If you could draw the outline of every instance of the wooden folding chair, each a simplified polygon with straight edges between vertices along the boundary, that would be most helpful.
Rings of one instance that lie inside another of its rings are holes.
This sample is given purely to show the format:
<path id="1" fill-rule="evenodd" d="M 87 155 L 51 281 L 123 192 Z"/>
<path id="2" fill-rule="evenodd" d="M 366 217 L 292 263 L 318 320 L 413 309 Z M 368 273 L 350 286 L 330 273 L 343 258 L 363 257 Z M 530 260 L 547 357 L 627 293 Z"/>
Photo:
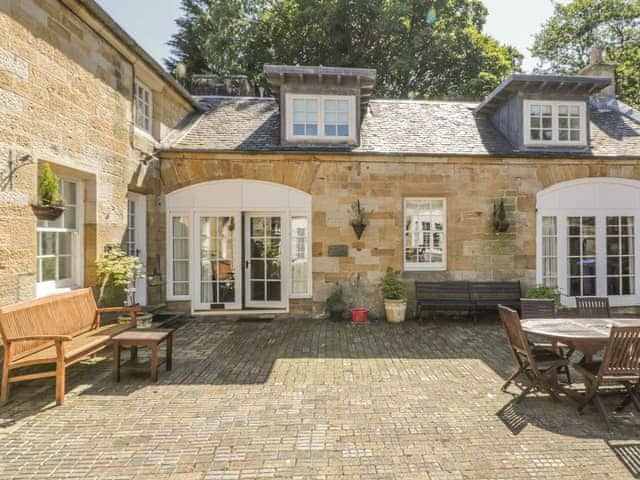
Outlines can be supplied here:
<path id="1" fill-rule="evenodd" d="M 608 297 L 580 296 L 576 298 L 577 313 L 579 317 L 586 318 L 611 318 L 609 301 Z"/>
<path id="2" fill-rule="evenodd" d="M 592 362 L 584 364 L 574 364 L 574 368 L 584 377 L 586 390 L 584 400 L 578 408 L 579 413 L 582 413 L 587 405 L 592 403 L 597 407 L 604 418 L 608 428 L 611 429 L 609 414 L 601 398 L 602 386 L 610 384 L 619 384 L 625 387 L 629 397 L 636 409 L 640 412 L 640 327 L 612 327 L 607 347 L 602 361 Z"/>
<path id="3" fill-rule="evenodd" d="M 521 319 L 552 318 L 556 318 L 556 312 L 555 301 L 551 299 L 520 298 L 521 310 Z M 562 343 L 557 346 L 558 351 L 562 357 L 569 359 L 574 351 Z M 553 346 L 549 343 L 533 342 L 529 340 L 529 344 L 535 349 L 539 349 L 544 348 L 553 350 Z M 562 373 L 566 376 L 569 384 L 572 384 L 569 367 L 567 366 L 561 368 Z"/>
<path id="4" fill-rule="evenodd" d="M 518 367 L 514 373 L 510 376 L 502 387 L 505 392 L 510 384 L 515 381 L 517 377 L 523 375 L 529 380 L 530 384 L 524 388 L 522 392 L 515 401 L 519 402 L 528 394 L 534 391 L 544 391 L 553 397 L 556 401 L 560 399 L 550 383 L 555 381 L 551 376 L 557 373 L 559 368 L 568 366 L 567 360 L 551 350 L 532 348 L 527 339 L 522 327 L 518 313 L 510 308 L 498 305 L 501 322 L 505 329 L 510 346 Z"/>

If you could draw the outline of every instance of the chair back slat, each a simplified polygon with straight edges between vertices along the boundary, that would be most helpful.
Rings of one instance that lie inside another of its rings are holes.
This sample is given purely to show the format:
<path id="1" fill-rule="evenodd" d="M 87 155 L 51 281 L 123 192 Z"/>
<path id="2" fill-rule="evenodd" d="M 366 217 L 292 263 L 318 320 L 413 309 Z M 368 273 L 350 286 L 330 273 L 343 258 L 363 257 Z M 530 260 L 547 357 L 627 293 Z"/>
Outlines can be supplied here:
<path id="1" fill-rule="evenodd" d="M 498 306 L 500 318 L 508 338 L 511 347 L 517 355 L 529 357 L 529 346 L 518 315 L 517 311 L 501 305 Z"/>
<path id="2" fill-rule="evenodd" d="M 521 298 L 520 300 L 521 306 L 521 318 L 524 319 L 547 318 L 555 318 L 556 314 L 555 303 L 554 299 L 543 299 Z"/>
<path id="3" fill-rule="evenodd" d="M 580 317 L 587 318 L 610 318 L 610 306 L 608 297 L 582 296 L 584 297 L 576 297 L 576 302 L 577 312 Z"/>
<path id="4" fill-rule="evenodd" d="M 612 327 L 606 352 L 598 375 L 602 377 L 631 376 L 640 377 L 640 327 Z"/>
<path id="5" fill-rule="evenodd" d="M 91 329 L 95 322 L 97 306 L 91 288 L 87 288 L 65 293 L 39 298 L 0 308 L 0 334 L 6 345 L 6 339 L 23 336 L 46 335 L 69 335 L 74 336 Z M 12 349 L 13 358 L 19 357 L 53 344 L 51 341 L 14 342 Z"/>

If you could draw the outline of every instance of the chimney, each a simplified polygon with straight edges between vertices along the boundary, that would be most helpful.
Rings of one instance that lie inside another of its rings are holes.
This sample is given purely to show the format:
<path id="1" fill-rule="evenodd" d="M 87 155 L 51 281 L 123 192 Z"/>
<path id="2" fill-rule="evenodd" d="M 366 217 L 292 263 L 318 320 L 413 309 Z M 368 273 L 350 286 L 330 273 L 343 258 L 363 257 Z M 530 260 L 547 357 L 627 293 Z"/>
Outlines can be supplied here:
<path id="1" fill-rule="evenodd" d="M 224 84 L 227 96 L 248 96 L 251 94 L 251 90 L 247 75 L 226 75 L 224 78 Z"/>
<path id="2" fill-rule="evenodd" d="M 251 88 L 246 75 L 227 75 L 221 80 L 219 76 L 214 74 L 196 74 L 191 77 L 189 85 L 189 91 L 192 95 L 199 96 L 247 96 L 251 95 Z"/>
<path id="3" fill-rule="evenodd" d="M 615 99 L 616 94 L 615 81 L 615 72 L 617 64 L 603 61 L 603 49 L 599 46 L 592 46 L 590 53 L 590 61 L 588 65 L 579 71 L 580 75 L 603 77 L 609 78 L 611 81 L 610 85 L 594 95 L 595 99 L 600 103 Z"/>

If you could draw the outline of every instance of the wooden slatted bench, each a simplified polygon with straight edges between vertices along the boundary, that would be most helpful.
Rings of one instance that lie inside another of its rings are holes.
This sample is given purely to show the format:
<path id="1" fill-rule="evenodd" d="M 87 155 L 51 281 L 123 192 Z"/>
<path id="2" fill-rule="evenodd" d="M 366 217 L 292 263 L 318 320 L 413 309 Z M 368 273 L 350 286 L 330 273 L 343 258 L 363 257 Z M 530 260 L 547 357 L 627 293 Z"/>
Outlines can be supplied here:
<path id="1" fill-rule="evenodd" d="M 67 367 L 86 358 L 107 346 L 113 336 L 135 325 L 135 317 L 138 307 L 120 307 L 98 308 L 91 290 L 87 288 L 65 293 L 44 297 L 0 308 L 0 332 L 4 348 L 0 394 L 0 401 L 5 402 L 8 397 L 10 383 L 50 377 L 56 377 L 55 399 L 58 405 L 63 404 L 65 392 L 65 375 Z M 127 311 L 132 315 L 132 323 L 101 326 L 101 313 Z M 55 369 L 41 372 L 16 375 L 12 375 L 12 371 L 30 366 L 55 363 Z"/>
<path id="2" fill-rule="evenodd" d="M 476 312 L 482 310 L 497 310 L 499 304 L 516 308 L 520 307 L 521 290 L 519 281 L 508 282 L 486 281 L 415 281 L 416 300 L 423 310 L 439 310 Z"/>
<path id="3" fill-rule="evenodd" d="M 521 289 L 519 281 L 476 281 L 470 283 L 470 294 L 471 300 L 476 310 L 498 310 L 498 304 L 519 310 L 520 308 Z"/>

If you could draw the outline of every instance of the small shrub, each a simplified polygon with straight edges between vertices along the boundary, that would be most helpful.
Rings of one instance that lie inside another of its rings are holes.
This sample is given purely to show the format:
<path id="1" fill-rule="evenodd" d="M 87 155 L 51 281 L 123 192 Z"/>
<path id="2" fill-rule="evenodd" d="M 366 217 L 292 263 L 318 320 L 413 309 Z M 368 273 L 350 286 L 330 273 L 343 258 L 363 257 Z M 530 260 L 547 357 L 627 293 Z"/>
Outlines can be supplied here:
<path id="1" fill-rule="evenodd" d="M 96 261 L 98 284 L 100 288 L 98 303 L 102 306 L 106 287 L 110 285 L 123 290 L 136 280 L 144 277 L 144 267 L 137 256 L 128 256 L 122 249 L 113 247 L 107 250 L 101 258 Z M 129 303 L 136 303 L 133 297 Z"/>
<path id="2" fill-rule="evenodd" d="M 382 291 L 384 299 L 395 300 L 406 300 L 407 298 L 404 286 L 400 278 L 398 273 L 394 271 L 392 267 L 388 267 L 382 281 Z"/>
<path id="3" fill-rule="evenodd" d="M 557 288 L 545 285 L 539 285 L 529 290 L 526 295 L 527 298 L 540 299 L 551 299 L 555 301 L 556 306 L 561 306 L 560 299 L 560 293 Z"/>
<path id="4" fill-rule="evenodd" d="M 49 164 L 45 163 L 42 168 L 38 183 L 38 191 L 39 201 L 44 205 L 61 204 L 61 198 L 59 190 L 59 179 L 53 172 L 50 167 Z"/>
<path id="5" fill-rule="evenodd" d="M 342 289 L 339 284 L 336 284 L 336 287 L 332 294 L 328 297 L 326 301 L 327 309 L 332 312 L 339 310 L 344 310 L 345 306 Z"/>

